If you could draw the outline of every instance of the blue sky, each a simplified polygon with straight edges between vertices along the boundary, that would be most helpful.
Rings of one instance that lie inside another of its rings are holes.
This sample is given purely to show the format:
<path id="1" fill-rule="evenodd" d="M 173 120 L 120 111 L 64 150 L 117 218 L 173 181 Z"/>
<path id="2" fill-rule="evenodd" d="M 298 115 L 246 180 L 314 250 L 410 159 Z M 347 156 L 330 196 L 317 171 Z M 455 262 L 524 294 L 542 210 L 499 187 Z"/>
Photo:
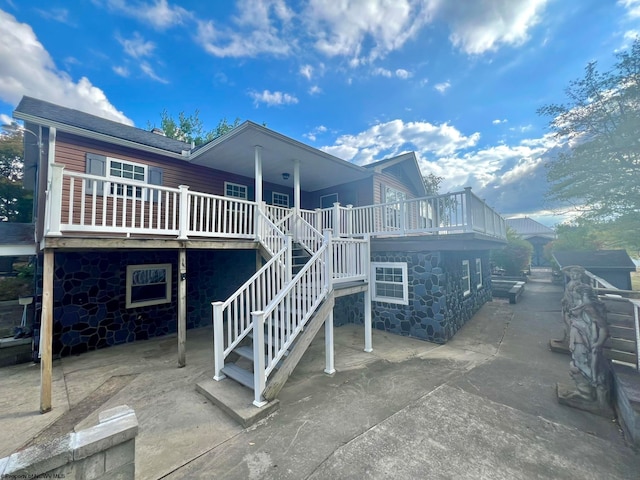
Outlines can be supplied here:
<path id="1" fill-rule="evenodd" d="M 164 108 L 174 115 L 198 111 L 207 128 L 213 128 L 221 118 L 251 120 L 354 163 L 363 164 L 410 150 L 416 151 L 422 171 L 444 176 L 443 191 L 453 191 L 468 186 L 506 216 L 528 215 L 551 227 L 563 217 L 542 199 L 546 187 L 544 163 L 552 161 L 559 147 L 546 128 L 549 119 L 537 116 L 536 110 L 545 104 L 565 102 L 563 92 L 570 80 L 580 77 L 587 62 L 597 60 L 603 69 L 611 65 L 614 53 L 628 46 L 640 30 L 640 0 L 480 0 L 458 1 L 434 0 L 241 0 L 233 2 L 182 0 L 93 0 L 55 1 L 0 0 L 0 118 L 4 124 L 24 94 L 141 127 L 158 122 Z"/>

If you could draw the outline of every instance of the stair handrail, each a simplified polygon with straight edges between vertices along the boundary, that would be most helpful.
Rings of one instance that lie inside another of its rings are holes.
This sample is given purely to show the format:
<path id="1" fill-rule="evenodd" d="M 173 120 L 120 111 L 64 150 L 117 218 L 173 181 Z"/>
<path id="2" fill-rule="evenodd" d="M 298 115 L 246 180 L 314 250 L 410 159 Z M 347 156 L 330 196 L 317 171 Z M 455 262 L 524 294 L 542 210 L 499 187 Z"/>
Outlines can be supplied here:
<path id="1" fill-rule="evenodd" d="M 284 233 L 259 209 L 258 213 L 259 231 L 258 239 L 267 252 L 273 256 L 237 290 L 224 301 L 212 302 L 213 331 L 215 380 L 221 380 L 225 376 L 220 372 L 224 366 L 224 360 L 229 354 L 252 330 L 251 312 L 263 309 L 286 284 L 290 282 L 292 276 L 291 269 L 291 236 Z"/>
<path id="2" fill-rule="evenodd" d="M 254 341 L 254 405 L 261 407 L 266 403 L 262 397 L 268 377 L 293 343 L 332 288 L 331 259 L 331 231 L 327 230 L 323 238 L 323 243 L 299 272 L 273 299 L 264 309 L 252 311 L 252 318 Z"/>

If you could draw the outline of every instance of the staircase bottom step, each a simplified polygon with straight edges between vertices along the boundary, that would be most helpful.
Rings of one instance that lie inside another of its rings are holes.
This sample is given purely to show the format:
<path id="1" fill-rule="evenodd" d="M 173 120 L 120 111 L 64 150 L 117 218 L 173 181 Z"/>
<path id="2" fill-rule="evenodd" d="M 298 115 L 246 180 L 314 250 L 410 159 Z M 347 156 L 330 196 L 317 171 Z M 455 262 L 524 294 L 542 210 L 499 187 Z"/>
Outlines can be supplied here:
<path id="1" fill-rule="evenodd" d="M 229 379 L 225 379 L 221 381 L 216 381 L 212 379 L 206 379 L 196 384 L 196 390 L 215 405 L 222 409 L 226 414 L 246 428 L 266 417 L 279 408 L 279 400 L 275 399 L 269 402 L 264 406 L 260 408 L 256 408 L 253 404 L 254 396 L 252 391 Z"/>

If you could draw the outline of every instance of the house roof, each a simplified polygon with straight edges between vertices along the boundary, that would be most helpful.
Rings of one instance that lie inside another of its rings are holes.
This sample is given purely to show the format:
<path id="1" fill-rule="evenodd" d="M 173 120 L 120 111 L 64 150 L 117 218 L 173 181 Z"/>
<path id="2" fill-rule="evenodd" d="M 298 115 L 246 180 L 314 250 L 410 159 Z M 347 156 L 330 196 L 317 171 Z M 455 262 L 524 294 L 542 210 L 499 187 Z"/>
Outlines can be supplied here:
<path id="1" fill-rule="evenodd" d="M 523 238 L 525 239 L 533 237 L 546 237 L 552 239 L 556 238 L 556 234 L 554 230 L 528 217 L 521 218 L 512 218 L 506 220 L 507 225 L 511 228 Z"/>
<path id="2" fill-rule="evenodd" d="M 617 269 L 635 271 L 636 267 L 634 263 L 625 250 L 597 250 L 593 251 L 558 251 L 552 255 L 561 268 L 572 265 L 578 265 L 583 267 L 588 270 L 593 269 Z"/>
<path id="3" fill-rule="evenodd" d="M 179 154 L 191 148 L 189 144 L 145 130 L 109 120 L 74 109 L 61 106 L 28 96 L 24 96 L 14 111 L 14 117 L 26 121 L 44 125 L 60 127 L 63 131 L 65 127 L 73 127 L 85 131 L 125 140 L 141 145 Z"/>
<path id="4" fill-rule="evenodd" d="M 24 121 L 56 128 L 61 131 L 112 143 L 149 151 L 197 164 L 252 178 L 255 173 L 255 146 L 262 146 L 263 181 L 293 188 L 294 163 L 299 161 L 301 189 L 308 191 L 314 191 L 372 176 L 371 171 L 312 147 L 255 123 L 248 121 L 212 141 L 193 149 L 189 144 L 141 129 L 126 125 L 83 112 L 25 96 L 14 111 L 14 117 Z M 289 177 L 286 181 L 282 175 L 289 172 Z"/>
<path id="5" fill-rule="evenodd" d="M 368 164 L 363 167 L 381 174 L 386 170 L 402 172 L 404 177 L 408 179 L 416 191 L 421 196 L 426 194 L 423 178 L 414 152 L 409 152 L 400 155 Z"/>

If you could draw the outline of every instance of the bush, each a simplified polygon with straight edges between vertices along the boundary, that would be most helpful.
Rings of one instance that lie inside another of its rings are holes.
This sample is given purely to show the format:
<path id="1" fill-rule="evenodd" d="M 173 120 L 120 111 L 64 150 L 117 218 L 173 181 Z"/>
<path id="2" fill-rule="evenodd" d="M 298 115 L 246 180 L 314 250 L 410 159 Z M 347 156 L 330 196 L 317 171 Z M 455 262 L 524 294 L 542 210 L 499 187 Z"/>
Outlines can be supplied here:
<path id="1" fill-rule="evenodd" d="M 528 242 L 520 237 L 512 230 L 508 228 L 507 235 L 507 245 L 503 248 L 491 251 L 491 258 L 494 265 L 505 270 L 506 275 L 515 276 L 520 275 L 522 271 L 527 269 L 531 262 L 531 257 L 533 250 L 533 246 Z"/>

